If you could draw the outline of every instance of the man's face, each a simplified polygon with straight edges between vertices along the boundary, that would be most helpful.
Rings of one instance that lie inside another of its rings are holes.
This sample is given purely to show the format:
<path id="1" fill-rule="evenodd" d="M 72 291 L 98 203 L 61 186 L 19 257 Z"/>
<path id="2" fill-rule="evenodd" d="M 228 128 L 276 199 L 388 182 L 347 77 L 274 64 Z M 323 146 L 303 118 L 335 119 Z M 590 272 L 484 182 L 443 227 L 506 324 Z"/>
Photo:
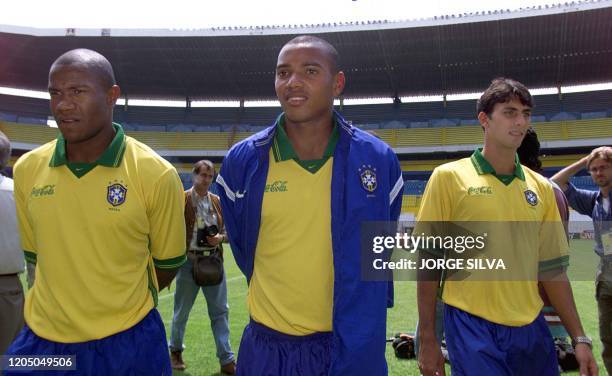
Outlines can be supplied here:
<path id="1" fill-rule="evenodd" d="M 51 111 L 63 136 L 68 143 L 75 144 L 89 140 L 98 135 L 103 128 L 112 122 L 112 108 L 118 96 L 118 87 L 114 86 L 117 90 L 103 88 L 101 83 L 92 72 L 79 65 L 61 65 L 53 67 L 49 75 L 48 90 L 50 94 L 50 105 Z"/>
<path id="2" fill-rule="evenodd" d="M 479 113 L 479 119 L 485 130 L 485 140 L 488 145 L 498 148 L 516 151 L 521 144 L 524 137 L 530 125 L 531 107 L 522 104 L 517 98 L 515 98 L 505 103 L 496 103 L 490 117 L 483 112 Z"/>
<path id="3" fill-rule="evenodd" d="M 214 176 L 214 172 L 209 166 L 204 165 L 199 169 L 199 173 L 193 174 L 193 185 L 198 189 L 203 189 L 207 191 L 212 183 Z"/>
<path id="4" fill-rule="evenodd" d="M 276 71 L 275 88 L 277 96 L 285 113 L 288 122 L 301 123 L 329 119 L 331 115 L 334 98 L 342 92 L 344 85 L 344 76 L 342 72 L 334 73 L 332 69 L 332 63 L 329 56 L 324 49 L 316 44 L 306 43 L 304 44 L 292 44 L 284 46 L 278 57 Z"/>
<path id="5" fill-rule="evenodd" d="M 605 187 L 609 186 L 612 182 L 612 165 L 608 161 L 599 158 L 592 161 L 589 166 L 589 172 L 595 184 L 601 187 Z"/>

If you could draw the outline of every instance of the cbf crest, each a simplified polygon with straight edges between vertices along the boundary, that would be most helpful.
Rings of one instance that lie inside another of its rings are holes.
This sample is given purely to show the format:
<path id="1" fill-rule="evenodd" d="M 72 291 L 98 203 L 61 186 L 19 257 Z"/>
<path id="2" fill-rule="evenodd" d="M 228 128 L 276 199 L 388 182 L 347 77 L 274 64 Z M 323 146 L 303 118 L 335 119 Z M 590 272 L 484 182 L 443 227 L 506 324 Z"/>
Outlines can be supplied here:
<path id="1" fill-rule="evenodd" d="M 120 206 L 125 202 L 127 193 L 127 188 L 123 185 L 119 183 L 111 183 L 107 188 L 107 201 L 114 207 Z"/>
<path id="2" fill-rule="evenodd" d="M 532 206 L 536 206 L 538 203 L 538 198 L 536 193 L 531 190 L 526 190 L 524 193 L 527 203 Z"/>
<path id="3" fill-rule="evenodd" d="M 377 187 L 377 181 L 376 168 L 374 168 L 370 165 L 362 165 L 359 169 L 360 180 L 363 188 L 368 192 L 374 192 Z"/>

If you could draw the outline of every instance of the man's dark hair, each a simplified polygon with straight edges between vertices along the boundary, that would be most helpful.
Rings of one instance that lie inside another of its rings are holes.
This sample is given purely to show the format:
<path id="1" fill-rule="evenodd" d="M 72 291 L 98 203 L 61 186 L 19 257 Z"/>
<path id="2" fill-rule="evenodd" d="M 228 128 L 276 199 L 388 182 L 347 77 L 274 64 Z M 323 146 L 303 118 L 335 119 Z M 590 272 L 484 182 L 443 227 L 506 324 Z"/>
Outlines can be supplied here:
<path id="1" fill-rule="evenodd" d="M 517 150 L 517 153 L 521 164 L 525 166 L 538 173 L 542 171 L 542 164 L 539 158 L 540 152 L 540 143 L 538 139 L 537 134 L 534 128 L 528 128 L 525 136 L 521 144 Z"/>
<path id="2" fill-rule="evenodd" d="M 484 112 L 489 118 L 494 108 L 497 103 L 506 103 L 515 98 L 519 100 L 524 105 L 533 108 L 533 99 L 527 88 L 521 83 L 510 78 L 505 78 L 501 77 L 493 80 L 490 85 L 485 91 L 477 102 L 477 114 Z"/>
<path id="3" fill-rule="evenodd" d="M 341 70 L 340 65 L 340 59 L 339 54 L 335 47 L 325 40 L 319 37 L 312 35 L 302 35 L 292 39 L 283 46 L 283 48 L 286 46 L 296 44 L 313 44 L 318 46 L 322 48 L 325 52 L 330 60 L 332 73 L 337 73 Z"/>
<path id="4" fill-rule="evenodd" d="M 210 160 L 201 160 L 196 162 L 193 166 L 192 173 L 195 175 L 199 174 L 203 166 L 204 167 L 205 166 L 212 170 L 213 175 L 216 173 L 214 165 Z"/>
<path id="5" fill-rule="evenodd" d="M 83 67 L 94 74 L 104 89 L 110 89 L 116 82 L 112 66 L 106 57 L 95 51 L 81 48 L 68 51 L 56 59 L 52 65 L 50 71 L 51 72 L 57 67 L 74 65 Z"/>
<path id="6" fill-rule="evenodd" d="M 10 142 L 7 137 L 4 133 L 0 131 L 0 171 L 4 170 L 4 169 L 8 164 L 11 154 L 11 147 Z"/>

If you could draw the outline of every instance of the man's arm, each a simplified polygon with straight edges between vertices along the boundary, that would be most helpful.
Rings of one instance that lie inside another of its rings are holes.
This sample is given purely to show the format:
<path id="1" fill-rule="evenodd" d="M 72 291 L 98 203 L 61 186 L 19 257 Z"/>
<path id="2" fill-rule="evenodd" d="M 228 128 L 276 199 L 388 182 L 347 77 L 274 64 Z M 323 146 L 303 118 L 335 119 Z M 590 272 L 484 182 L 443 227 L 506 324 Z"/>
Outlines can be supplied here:
<path id="1" fill-rule="evenodd" d="M 417 272 L 418 279 L 417 286 L 417 299 L 419 319 L 419 330 L 417 334 L 419 341 L 418 365 L 422 374 L 426 376 L 445 376 L 444 361 L 435 333 L 435 314 L 437 297 L 442 271 L 437 269 L 429 270 L 423 270 L 419 268 Z M 444 183 L 448 181 L 440 170 L 436 168 L 427 184 L 417 216 L 417 223 L 413 232 L 417 234 L 437 235 L 444 234 L 444 228 L 440 228 L 440 221 L 449 221 L 451 214 L 451 207 L 446 189 L 449 185 Z M 426 259 L 443 257 L 444 249 L 419 249 L 418 266 Z"/>
<path id="2" fill-rule="evenodd" d="M 166 287 L 168 287 L 176 275 L 178 271 L 178 268 L 172 269 L 162 269 L 155 267 L 155 271 L 156 273 L 159 291 L 160 291 Z"/>
<path id="3" fill-rule="evenodd" d="M 559 315 L 563 324 L 572 338 L 585 335 L 578 314 L 574 300 L 571 286 L 564 271 L 560 273 L 557 269 L 557 273 L 554 278 L 547 278 L 541 282 L 548 297 L 551 303 Z M 578 343 L 575 348 L 576 358 L 580 366 L 580 375 L 598 375 L 598 368 L 590 347 L 582 343 Z"/>
<path id="4" fill-rule="evenodd" d="M 419 354 L 417 354 L 419 368 L 424 376 L 441 376 L 445 375 L 444 360 L 435 333 L 435 317 L 437 294 L 439 286 L 440 271 L 434 271 L 438 278 L 437 282 L 434 275 L 430 274 L 417 282 L 417 298 L 419 322 L 419 331 L 417 335 L 419 339 Z M 421 256 L 428 252 L 420 251 Z M 419 257 L 419 266 L 423 257 Z"/>
<path id="5" fill-rule="evenodd" d="M 559 171 L 559 172 L 552 176 L 551 180 L 553 180 L 563 191 L 567 191 L 570 178 L 577 174 L 581 170 L 586 167 L 586 163 L 588 156 L 585 156 L 579 160 Z"/>

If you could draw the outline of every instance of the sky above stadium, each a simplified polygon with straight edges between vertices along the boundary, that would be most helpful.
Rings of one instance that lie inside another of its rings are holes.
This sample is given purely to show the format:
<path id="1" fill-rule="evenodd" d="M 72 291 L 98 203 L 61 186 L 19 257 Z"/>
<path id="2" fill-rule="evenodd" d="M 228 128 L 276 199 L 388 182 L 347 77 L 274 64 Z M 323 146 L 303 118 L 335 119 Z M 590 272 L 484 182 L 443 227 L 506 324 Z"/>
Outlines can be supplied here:
<path id="1" fill-rule="evenodd" d="M 408 20 L 469 12 L 503 9 L 515 10 L 524 7 L 557 3 L 552 1 L 530 0 L 471 0 L 467 1 L 445 0 L 311 0 L 304 1 L 252 0 L 218 0 L 214 1 L 198 0 L 149 1 L 109 0 L 101 1 L 65 0 L 51 1 L 29 0 L 10 0 L 3 2 L 0 14 L 0 24 L 44 28 L 204 28 L 219 26 L 252 26 L 323 23 L 345 21 L 388 20 Z"/>

